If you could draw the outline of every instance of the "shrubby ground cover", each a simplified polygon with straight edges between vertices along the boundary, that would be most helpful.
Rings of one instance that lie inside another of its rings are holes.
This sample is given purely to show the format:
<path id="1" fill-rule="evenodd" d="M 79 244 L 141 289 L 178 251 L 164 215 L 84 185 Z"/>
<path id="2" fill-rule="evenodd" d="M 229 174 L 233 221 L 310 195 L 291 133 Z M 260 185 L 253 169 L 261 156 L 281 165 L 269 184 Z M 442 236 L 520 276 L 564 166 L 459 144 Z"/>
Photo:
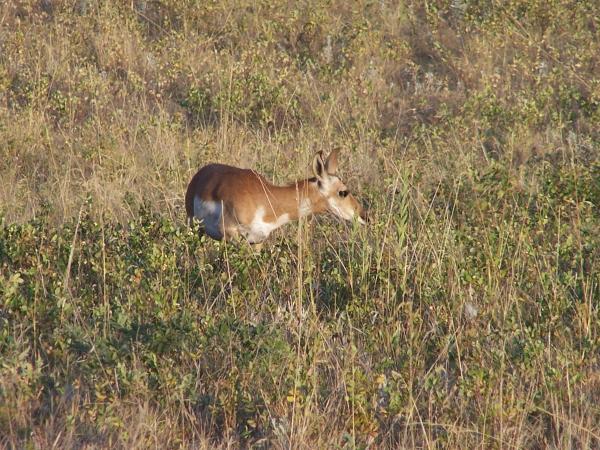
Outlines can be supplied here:
<path id="1" fill-rule="evenodd" d="M 600 82 L 600 8 L 595 1 L 422 2 L 100 1 L 30 1 L 4 2 L 0 8 L 0 443 L 6 447 L 235 448 L 592 448 L 600 445 L 600 311 Z M 200 238 L 185 222 L 183 196 L 187 182 L 199 166 L 214 161 L 255 168 L 277 184 L 306 176 L 313 152 L 343 147 L 341 171 L 355 195 L 370 208 L 371 225 L 361 227 L 322 217 L 287 226 L 273 235 L 262 251 Z"/>

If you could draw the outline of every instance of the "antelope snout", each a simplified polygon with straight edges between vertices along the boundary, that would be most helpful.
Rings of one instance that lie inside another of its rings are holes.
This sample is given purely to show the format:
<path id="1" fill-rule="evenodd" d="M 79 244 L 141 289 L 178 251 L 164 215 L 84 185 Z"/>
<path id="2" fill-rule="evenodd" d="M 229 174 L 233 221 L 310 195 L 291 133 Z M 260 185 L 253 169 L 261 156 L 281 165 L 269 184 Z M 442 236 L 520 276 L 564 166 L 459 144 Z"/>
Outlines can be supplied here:
<path id="1" fill-rule="evenodd" d="M 364 224 L 368 224 L 370 221 L 368 213 L 368 210 L 364 208 L 362 208 L 360 209 L 359 218 L 359 223 Z"/>

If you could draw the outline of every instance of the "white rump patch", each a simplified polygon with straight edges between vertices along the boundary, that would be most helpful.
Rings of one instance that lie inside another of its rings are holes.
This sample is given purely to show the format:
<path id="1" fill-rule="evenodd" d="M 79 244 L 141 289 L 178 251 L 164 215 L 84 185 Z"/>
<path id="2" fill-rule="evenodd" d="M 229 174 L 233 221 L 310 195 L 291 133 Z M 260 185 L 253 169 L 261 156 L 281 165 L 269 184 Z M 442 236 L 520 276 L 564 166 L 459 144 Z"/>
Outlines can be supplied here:
<path id="1" fill-rule="evenodd" d="M 220 239 L 223 237 L 221 232 L 222 210 L 222 206 L 221 202 L 209 201 L 205 201 L 196 196 L 194 198 L 194 217 L 202 221 L 206 232 L 209 236 L 216 239 Z"/>

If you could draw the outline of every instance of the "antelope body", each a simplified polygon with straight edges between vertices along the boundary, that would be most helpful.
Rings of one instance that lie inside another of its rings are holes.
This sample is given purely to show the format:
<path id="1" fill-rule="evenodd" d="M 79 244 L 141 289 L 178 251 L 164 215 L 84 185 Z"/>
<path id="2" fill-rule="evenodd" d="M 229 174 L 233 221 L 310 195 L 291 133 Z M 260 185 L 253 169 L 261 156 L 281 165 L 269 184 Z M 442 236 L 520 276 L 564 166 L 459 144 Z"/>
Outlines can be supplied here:
<path id="1" fill-rule="evenodd" d="M 190 222 L 195 218 L 201 221 L 205 231 L 210 237 L 218 240 L 242 237 L 252 244 L 259 244 L 274 230 L 290 221 L 312 214 L 317 214 L 329 211 L 340 218 L 347 220 L 357 219 L 361 223 L 365 223 L 365 216 L 363 208 L 349 192 L 344 184 L 336 175 L 338 151 L 334 150 L 325 161 L 321 152 L 315 155 L 312 166 L 315 178 L 299 180 L 286 186 L 275 186 L 253 170 L 243 169 L 221 164 L 210 164 L 203 167 L 194 175 L 188 186 L 185 198 L 186 210 Z"/>

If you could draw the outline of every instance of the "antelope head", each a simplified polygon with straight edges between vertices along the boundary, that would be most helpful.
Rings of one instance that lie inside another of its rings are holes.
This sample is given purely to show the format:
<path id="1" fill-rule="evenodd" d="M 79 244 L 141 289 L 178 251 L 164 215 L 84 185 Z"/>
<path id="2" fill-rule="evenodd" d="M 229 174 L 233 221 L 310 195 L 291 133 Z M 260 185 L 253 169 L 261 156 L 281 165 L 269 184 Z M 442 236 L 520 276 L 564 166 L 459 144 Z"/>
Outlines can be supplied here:
<path id="1" fill-rule="evenodd" d="M 319 193 L 325 201 L 327 209 L 336 216 L 342 219 L 350 221 L 356 218 L 360 224 L 365 224 L 367 220 L 366 212 L 362 206 L 350 192 L 347 187 L 336 174 L 337 170 L 339 149 L 334 149 L 324 161 L 322 152 L 319 152 L 314 156 L 312 168 L 317 181 L 317 186 Z"/>

